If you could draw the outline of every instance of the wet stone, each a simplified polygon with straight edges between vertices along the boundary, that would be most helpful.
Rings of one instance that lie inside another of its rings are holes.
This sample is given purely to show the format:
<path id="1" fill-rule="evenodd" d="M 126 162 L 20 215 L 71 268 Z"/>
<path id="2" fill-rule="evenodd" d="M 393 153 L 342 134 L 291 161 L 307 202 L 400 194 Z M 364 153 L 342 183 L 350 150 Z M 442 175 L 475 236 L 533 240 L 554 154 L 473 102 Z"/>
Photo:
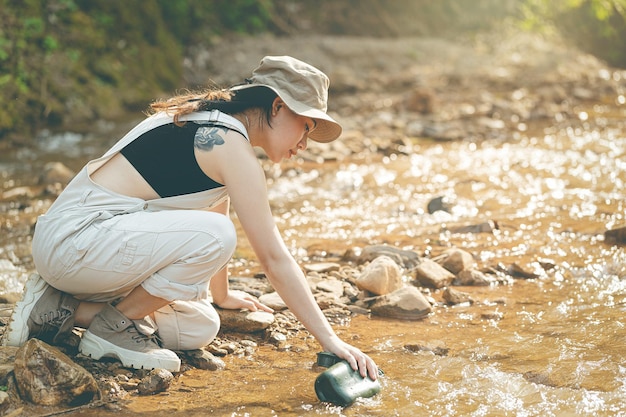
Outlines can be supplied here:
<path id="1" fill-rule="evenodd" d="M 498 227 L 497 223 L 492 221 L 488 221 L 486 222 L 469 225 L 454 227 L 447 229 L 452 233 L 460 233 L 458 234 L 467 233 L 492 233 L 499 228 Z"/>
<path id="2" fill-rule="evenodd" d="M 376 298 L 370 308 L 372 313 L 384 317 L 395 318 L 409 320 L 415 320 L 425 318 L 432 310 L 432 306 L 418 289 L 412 286 L 406 286 L 392 293 Z"/>
<path id="3" fill-rule="evenodd" d="M 420 256 L 415 252 L 407 250 L 401 250 L 401 249 L 386 245 L 372 245 L 364 248 L 358 258 L 358 262 L 362 264 L 373 261 L 375 259 L 381 256 L 386 256 L 394 260 L 399 265 L 407 269 L 412 269 L 420 263 Z"/>
<path id="4" fill-rule="evenodd" d="M 368 291 L 373 294 L 378 295 L 388 294 L 401 288 L 403 284 L 400 268 L 394 260 L 386 255 L 383 255 L 376 258 L 363 269 L 361 276 L 357 279 L 356 284 L 359 289 Z"/>
<path id="5" fill-rule="evenodd" d="M 448 286 L 444 291 L 442 295 L 443 298 L 446 303 L 452 305 L 460 304 L 464 303 L 468 303 L 472 304 L 473 302 L 472 298 L 471 298 L 470 294 L 454 289 Z"/>
<path id="6" fill-rule="evenodd" d="M 337 297 L 341 297 L 344 293 L 344 287 L 343 282 L 337 279 L 333 278 L 329 278 L 318 282 L 316 286 L 317 290 L 323 291 L 331 294 Z"/>
<path id="7" fill-rule="evenodd" d="M 432 342 L 422 343 L 410 343 L 405 345 L 404 348 L 412 352 L 431 352 L 438 356 L 446 356 L 450 350 L 441 342 Z"/>
<path id="8" fill-rule="evenodd" d="M 277 292 L 272 292 L 270 293 L 261 295 L 259 298 L 259 301 L 264 304 L 276 311 L 281 311 L 287 309 L 287 306 L 280 296 Z"/>
<path id="9" fill-rule="evenodd" d="M 606 243 L 615 244 L 626 244 L 626 227 L 617 228 L 605 231 L 604 238 Z"/>
<path id="10" fill-rule="evenodd" d="M 416 280 L 424 286 L 432 288 L 441 288 L 450 284 L 455 277 L 453 274 L 431 259 L 425 259 L 416 267 Z"/>
<path id="11" fill-rule="evenodd" d="M 269 327 L 275 320 L 274 315 L 270 313 L 261 311 L 252 312 L 248 311 L 241 311 L 218 309 L 221 321 L 221 326 L 224 331 L 236 331 L 246 333 L 252 333 L 262 331 Z"/>
<path id="12" fill-rule="evenodd" d="M 35 404 L 52 406 L 59 405 L 66 405 L 73 406 L 86 404 L 100 396 L 98 386 L 92 375 L 79 365 L 75 363 L 58 349 L 47 344 L 37 339 L 30 339 L 17 351 L 15 359 L 15 379 L 23 398 Z"/>
<path id="13" fill-rule="evenodd" d="M 459 249 L 451 249 L 446 251 L 441 255 L 433 259 L 442 266 L 453 274 L 457 274 L 462 271 L 469 269 L 475 266 L 476 264 L 473 257 L 469 252 Z"/>
<path id="14" fill-rule="evenodd" d="M 480 271 L 472 269 L 468 270 L 464 270 L 459 272 L 453 282 L 454 285 L 465 286 L 488 286 L 497 281 L 493 278 L 492 278 Z"/>
<path id="15" fill-rule="evenodd" d="M 200 369 L 213 371 L 222 370 L 226 368 L 225 362 L 211 353 L 204 349 L 197 349 L 191 350 L 185 352 L 190 363 L 193 366 Z"/>
<path id="16" fill-rule="evenodd" d="M 137 387 L 138 393 L 141 395 L 150 395 L 166 391 L 171 385 L 174 380 L 173 374 L 167 370 L 159 368 L 153 370 L 141 380 Z"/>

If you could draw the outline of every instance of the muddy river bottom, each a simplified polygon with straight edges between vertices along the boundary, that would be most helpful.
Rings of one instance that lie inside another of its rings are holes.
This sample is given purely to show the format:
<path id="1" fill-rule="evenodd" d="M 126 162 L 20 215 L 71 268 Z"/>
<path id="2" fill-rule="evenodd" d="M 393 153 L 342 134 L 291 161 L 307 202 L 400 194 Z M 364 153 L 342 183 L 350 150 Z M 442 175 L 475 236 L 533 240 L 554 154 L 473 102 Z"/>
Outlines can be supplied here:
<path id="1" fill-rule="evenodd" d="M 370 416 L 626 416 L 626 254 L 623 247 L 604 243 L 603 233 L 608 229 L 624 226 L 626 166 L 624 159 L 626 136 L 621 128 L 551 130 L 509 142 L 452 143 L 417 142 L 406 153 L 389 156 L 358 154 L 342 161 L 323 164 L 296 162 L 283 165 L 280 172 L 269 175 L 269 192 L 278 225 L 294 255 L 305 262 L 341 255 L 347 248 L 386 243 L 431 257 L 454 245 L 472 253 L 481 268 L 516 263 L 541 275 L 537 278 L 491 287 L 461 287 L 457 289 L 470 293 L 476 303 L 451 307 L 439 306 L 429 318 L 413 322 L 358 316 L 336 331 L 371 355 L 385 372 L 381 394 L 343 409 L 318 402 L 312 384 L 321 369 L 313 365 L 319 346 L 306 333 L 292 341 L 292 349 L 278 352 L 273 346 L 260 346 L 252 357 L 225 357 L 226 370 L 217 372 L 194 370 L 182 374 L 168 392 L 149 397 L 133 397 L 120 413 L 97 409 L 73 412 L 78 416 L 139 415 L 162 416 L 302 416 L 325 415 Z M 490 233 L 450 233 L 452 226 L 493 222 L 499 226 Z M 426 207 L 430 200 L 441 195 L 448 199 L 450 210 L 429 214 Z M 405 347 L 416 343 L 444 347 L 446 352 L 413 351 Z M 253 259 L 242 232 L 236 257 Z M 254 260 L 237 273 L 255 272 Z M 538 265 L 547 263 L 555 265 L 547 270 Z M 437 290 L 431 296 L 442 299 Z"/>

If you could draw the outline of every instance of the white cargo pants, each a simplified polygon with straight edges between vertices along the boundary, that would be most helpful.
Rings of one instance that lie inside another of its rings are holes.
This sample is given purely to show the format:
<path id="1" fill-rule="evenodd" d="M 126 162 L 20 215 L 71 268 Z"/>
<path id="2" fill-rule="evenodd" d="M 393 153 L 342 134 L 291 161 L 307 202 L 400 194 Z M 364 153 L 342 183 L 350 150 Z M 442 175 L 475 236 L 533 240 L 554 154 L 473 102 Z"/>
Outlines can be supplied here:
<path id="1" fill-rule="evenodd" d="M 84 168 L 61 195 L 47 213 L 38 219 L 33 240 L 33 258 L 38 271 L 49 284 L 84 301 L 107 302 L 124 296 L 140 284 L 149 294 L 168 300 L 170 304 L 154 313 L 164 347 L 174 350 L 196 349 L 207 345 L 216 335 L 219 329 L 219 316 L 208 299 L 208 288 L 211 277 L 226 265 L 235 249 L 237 232 L 228 216 L 207 211 L 175 209 L 176 197 L 164 204 L 165 199 L 146 201 L 115 194 L 93 183 Z"/>

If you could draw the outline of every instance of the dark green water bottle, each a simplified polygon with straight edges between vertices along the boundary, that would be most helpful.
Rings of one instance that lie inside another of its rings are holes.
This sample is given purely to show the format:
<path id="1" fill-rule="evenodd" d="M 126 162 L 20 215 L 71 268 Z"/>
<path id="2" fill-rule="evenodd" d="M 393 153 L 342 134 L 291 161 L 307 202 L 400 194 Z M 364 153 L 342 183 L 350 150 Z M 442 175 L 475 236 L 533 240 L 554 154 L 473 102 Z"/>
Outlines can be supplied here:
<path id="1" fill-rule="evenodd" d="M 366 398 L 371 397 L 378 393 L 382 388 L 378 379 L 375 381 L 367 376 L 363 378 L 358 371 L 353 370 L 347 361 L 341 359 L 329 352 L 319 352 L 317 364 L 329 368 L 316 378 L 314 386 L 317 397 L 320 401 L 332 403 L 341 406 L 347 406 L 351 404 L 358 398 Z M 384 374 L 379 370 L 379 376 Z"/>

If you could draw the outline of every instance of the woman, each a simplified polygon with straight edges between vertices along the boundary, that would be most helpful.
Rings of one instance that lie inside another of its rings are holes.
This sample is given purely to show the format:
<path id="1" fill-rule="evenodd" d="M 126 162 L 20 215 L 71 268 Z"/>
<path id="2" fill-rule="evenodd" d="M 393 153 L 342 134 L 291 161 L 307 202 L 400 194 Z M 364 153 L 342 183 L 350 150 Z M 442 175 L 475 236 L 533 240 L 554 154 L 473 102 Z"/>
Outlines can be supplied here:
<path id="1" fill-rule="evenodd" d="M 215 304 L 222 308 L 273 311 L 246 293 L 228 290 L 227 264 L 235 249 L 236 231 L 228 215 L 231 204 L 271 284 L 292 311 L 325 349 L 346 360 L 364 376 L 377 377 L 377 365 L 363 352 L 339 339 L 315 302 L 302 271 L 287 250 L 274 222 L 267 198 L 265 176 L 252 147 L 259 147 L 276 163 L 306 148 L 308 138 L 322 143 L 334 140 L 341 134 L 341 126 L 327 114 L 328 77 L 313 66 L 287 56 L 264 58 L 244 85 L 197 94 L 191 93 L 152 103 L 152 115 L 140 123 L 100 158 L 89 162 L 59 196 L 47 213 L 38 219 L 33 240 L 33 257 L 38 271 L 26 283 L 23 299 L 17 304 L 3 342 L 17 347 L 33 336 L 57 344 L 76 326 L 85 328 L 78 350 L 94 358 L 116 357 L 127 367 L 179 370 L 181 361 L 172 350 L 199 349 L 212 341 L 219 329 L 219 316 L 208 299 L 209 291 Z"/>

